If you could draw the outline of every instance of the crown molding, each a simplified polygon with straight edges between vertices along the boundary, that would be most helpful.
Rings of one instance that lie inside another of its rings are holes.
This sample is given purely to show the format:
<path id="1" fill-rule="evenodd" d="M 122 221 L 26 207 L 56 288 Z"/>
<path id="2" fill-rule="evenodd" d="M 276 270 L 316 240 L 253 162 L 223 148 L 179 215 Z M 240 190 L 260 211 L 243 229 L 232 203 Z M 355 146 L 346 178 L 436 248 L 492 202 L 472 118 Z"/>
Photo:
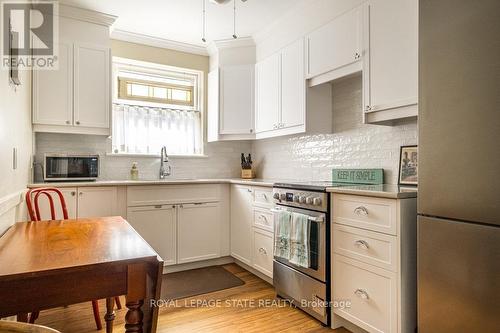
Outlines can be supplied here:
<path id="1" fill-rule="evenodd" d="M 117 40 L 118 40 L 161 48 L 169 49 L 182 52 L 207 56 L 209 55 L 206 47 L 197 45 L 170 40 L 151 36 L 138 33 L 130 32 L 122 30 L 113 30 L 111 33 L 111 38 Z"/>
<path id="2" fill-rule="evenodd" d="M 222 49 L 234 48 L 245 47 L 255 47 L 255 43 L 253 37 L 240 37 L 236 39 L 230 39 L 214 40 L 207 45 L 208 55 L 212 55 L 216 53 Z"/>
<path id="3" fill-rule="evenodd" d="M 114 23 L 117 18 L 117 16 L 112 15 L 90 10 L 85 9 L 77 7 L 60 4 L 59 7 L 59 16 L 96 24 L 105 26 L 110 27 Z"/>

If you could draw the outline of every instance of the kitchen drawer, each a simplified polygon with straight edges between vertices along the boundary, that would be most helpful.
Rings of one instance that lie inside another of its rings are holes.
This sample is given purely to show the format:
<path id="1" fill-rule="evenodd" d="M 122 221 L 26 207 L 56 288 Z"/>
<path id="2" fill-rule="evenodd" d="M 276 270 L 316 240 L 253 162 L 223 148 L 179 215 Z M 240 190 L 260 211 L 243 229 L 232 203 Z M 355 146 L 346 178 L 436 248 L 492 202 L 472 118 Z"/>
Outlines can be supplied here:
<path id="1" fill-rule="evenodd" d="M 352 195 L 332 194 L 332 221 L 335 223 L 344 224 L 369 230 L 381 232 L 393 235 L 397 235 L 397 203 L 395 199 L 390 199 L 367 197 Z"/>
<path id="2" fill-rule="evenodd" d="M 254 236 L 253 259 L 253 267 L 263 273 L 272 278 L 273 274 L 273 234 L 256 228 L 254 228 Z"/>
<path id="3" fill-rule="evenodd" d="M 258 208 L 254 208 L 254 224 L 253 222 L 254 227 L 260 228 L 268 231 L 273 232 L 274 230 L 274 214 L 271 213 L 268 209 Z"/>
<path id="4" fill-rule="evenodd" d="M 380 233 L 369 231 L 362 229 L 345 226 L 337 224 L 333 224 L 332 234 L 333 244 L 333 252 L 339 254 L 370 264 L 386 269 L 397 272 L 397 240 L 396 236 L 392 236 Z"/>
<path id="5" fill-rule="evenodd" d="M 273 199 L 273 195 L 272 188 L 256 187 L 254 187 L 254 204 L 257 206 L 266 207 L 270 207 L 274 204 Z"/>
<path id="6" fill-rule="evenodd" d="M 215 184 L 203 184 L 199 185 L 162 185 L 140 186 L 127 186 L 127 206 L 138 206 L 159 205 L 185 203 L 216 202 L 220 200 L 220 196 L 219 185 Z"/>
<path id="7" fill-rule="evenodd" d="M 397 292 L 396 281 L 397 283 L 396 274 L 340 255 L 335 254 L 333 257 L 333 294 L 332 296 L 334 300 L 351 300 L 350 307 L 340 308 L 334 308 L 334 313 L 348 320 L 369 332 L 388 333 L 395 333 L 397 330 Z"/>

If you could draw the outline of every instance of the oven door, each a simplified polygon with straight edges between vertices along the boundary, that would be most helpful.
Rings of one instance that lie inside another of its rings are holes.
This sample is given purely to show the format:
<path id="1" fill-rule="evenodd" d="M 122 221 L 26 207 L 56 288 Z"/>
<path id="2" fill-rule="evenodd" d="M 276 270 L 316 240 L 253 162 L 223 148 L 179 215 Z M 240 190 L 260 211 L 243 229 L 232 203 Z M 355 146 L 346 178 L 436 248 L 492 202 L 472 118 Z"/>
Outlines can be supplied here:
<path id="1" fill-rule="evenodd" d="M 274 256 L 274 260 L 290 267 L 323 282 L 326 282 L 326 222 L 327 217 L 325 213 L 278 205 L 271 210 L 277 215 L 283 210 L 300 213 L 308 216 L 310 222 L 309 237 L 310 259 L 308 268 L 298 266 L 281 257 Z M 275 232 L 275 245 L 277 234 L 278 218 L 276 215 L 274 224 Z"/>

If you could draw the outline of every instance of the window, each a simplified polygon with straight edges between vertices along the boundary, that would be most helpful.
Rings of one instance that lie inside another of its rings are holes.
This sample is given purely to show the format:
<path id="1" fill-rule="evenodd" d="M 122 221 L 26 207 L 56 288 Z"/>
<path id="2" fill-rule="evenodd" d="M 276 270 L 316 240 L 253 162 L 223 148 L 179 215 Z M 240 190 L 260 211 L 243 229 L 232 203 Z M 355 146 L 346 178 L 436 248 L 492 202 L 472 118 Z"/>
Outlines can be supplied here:
<path id="1" fill-rule="evenodd" d="M 201 155 L 203 152 L 201 104 L 201 85 L 203 81 L 203 72 L 113 57 L 113 66 L 114 95 L 113 102 L 113 126 L 112 145 L 113 153 L 120 154 L 142 154 L 159 155 L 162 146 L 166 146 L 169 155 Z"/>

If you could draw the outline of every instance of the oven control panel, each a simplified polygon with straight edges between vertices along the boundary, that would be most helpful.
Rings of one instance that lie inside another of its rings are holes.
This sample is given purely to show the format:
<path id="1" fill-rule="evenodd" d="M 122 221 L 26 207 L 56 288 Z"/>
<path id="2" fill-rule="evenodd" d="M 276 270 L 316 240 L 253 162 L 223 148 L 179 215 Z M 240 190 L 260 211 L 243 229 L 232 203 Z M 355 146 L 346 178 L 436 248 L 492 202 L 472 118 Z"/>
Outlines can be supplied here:
<path id="1" fill-rule="evenodd" d="M 328 194 L 324 192 L 318 192 L 310 191 L 298 190 L 283 188 L 273 188 L 273 197 L 276 203 L 284 205 L 309 209 L 323 211 L 327 211 L 328 203 Z"/>

